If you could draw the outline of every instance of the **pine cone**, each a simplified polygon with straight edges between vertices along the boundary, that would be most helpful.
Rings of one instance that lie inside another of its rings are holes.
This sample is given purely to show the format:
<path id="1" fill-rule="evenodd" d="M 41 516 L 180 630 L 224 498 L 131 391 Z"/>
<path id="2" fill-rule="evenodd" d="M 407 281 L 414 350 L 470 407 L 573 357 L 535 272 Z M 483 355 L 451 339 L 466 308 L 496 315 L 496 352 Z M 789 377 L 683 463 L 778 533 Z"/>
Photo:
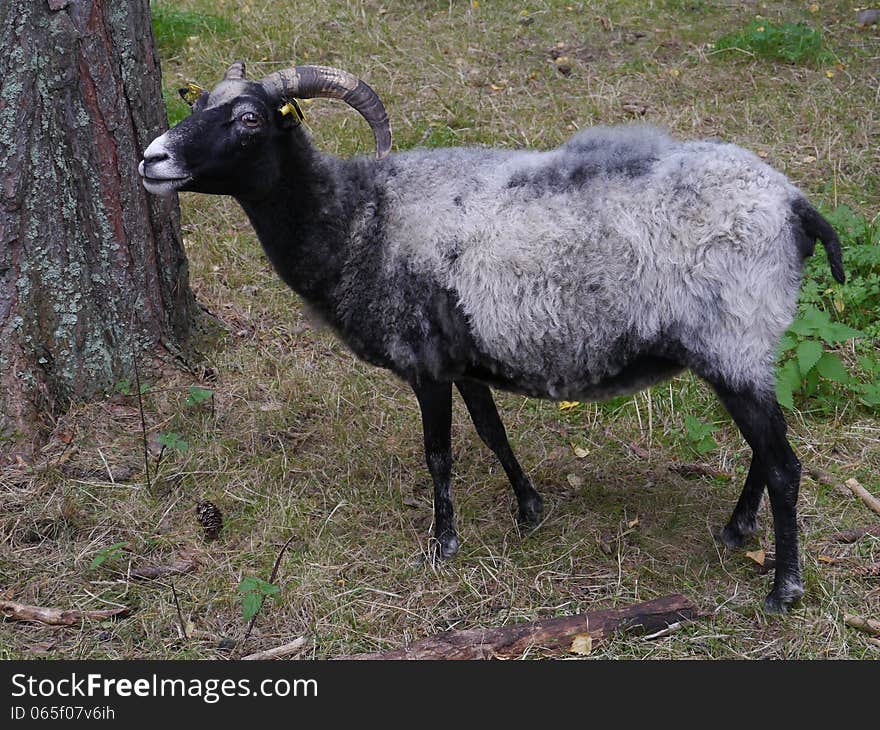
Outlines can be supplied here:
<path id="1" fill-rule="evenodd" d="M 206 540 L 213 540 L 218 538 L 223 526 L 223 516 L 221 511 L 212 502 L 205 500 L 200 500 L 197 504 L 197 509 L 198 521 L 204 530 Z"/>

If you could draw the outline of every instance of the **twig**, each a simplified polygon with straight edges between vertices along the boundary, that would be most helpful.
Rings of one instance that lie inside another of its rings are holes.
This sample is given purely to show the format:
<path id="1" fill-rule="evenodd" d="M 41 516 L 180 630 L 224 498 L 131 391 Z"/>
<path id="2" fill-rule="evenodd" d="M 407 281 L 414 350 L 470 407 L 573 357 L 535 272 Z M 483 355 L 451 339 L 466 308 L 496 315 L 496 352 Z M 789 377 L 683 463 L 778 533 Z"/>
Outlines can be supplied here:
<path id="1" fill-rule="evenodd" d="M 288 547 L 293 541 L 297 535 L 292 535 L 284 544 L 277 556 L 268 582 L 274 585 L 280 565 L 283 556 Z M 243 641 L 246 641 L 249 637 L 260 611 L 258 610 L 250 619 Z M 262 603 L 260 607 L 262 609 Z"/>
<path id="2" fill-rule="evenodd" d="M 133 313 L 132 314 L 131 346 L 133 366 L 135 375 L 135 382 L 139 412 L 142 430 L 142 437 L 145 473 L 148 491 L 152 491 L 149 463 L 147 432 L 142 397 L 138 363 L 134 342 Z"/>
<path id="3" fill-rule="evenodd" d="M 58 609 L 21 604 L 10 600 L 0 600 L 0 612 L 6 619 L 41 623 L 49 625 L 59 625 L 68 626 L 76 624 L 85 619 L 100 621 L 119 616 L 126 616 L 130 611 L 129 607 L 83 611 L 72 609 Z"/>
<path id="4" fill-rule="evenodd" d="M 665 628 L 643 637 L 644 640 L 651 640 L 664 637 L 677 631 L 681 628 L 683 622 L 674 622 Z"/>
<path id="5" fill-rule="evenodd" d="M 880 636 L 880 621 L 850 614 L 844 614 L 844 623 L 849 626 L 860 631 L 876 636 Z"/>
<path id="6" fill-rule="evenodd" d="M 243 660 L 261 660 L 281 658 L 296 653 L 306 644 L 307 640 L 304 635 L 290 642 L 280 646 L 250 654 L 240 658 Z"/>
<path id="7" fill-rule="evenodd" d="M 847 544 L 853 543 L 866 536 L 873 536 L 880 537 L 880 524 L 855 528 L 837 533 L 831 537 L 836 541 Z"/>
<path id="8" fill-rule="evenodd" d="M 880 515 L 880 500 L 863 487 L 855 478 L 846 479 L 845 485 L 848 489 L 862 500 L 866 506 L 874 512 Z"/>
<path id="9" fill-rule="evenodd" d="M 818 483 L 832 487 L 843 496 L 852 496 L 852 492 L 837 480 L 835 476 L 829 472 L 816 468 L 812 468 L 808 473 L 811 478 Z"/>
<path id="10" fill-rule="evenodd" d="M 187 639 L 189 637 L 183 617 L 178 597 L 173 581 L 171 581 L 170 584 L 178 618 L 181 638 Z"/>
<path id="11" fill-rule="evenodd" d="M 170 575 L 186 573 L 196 569 L 198 565 L 197 561 L 193 559 L 184 559 L 165 565 L 148 565 L 133 569 L 129 575 L 131 579 L 138 580 L 154 580 L 166 577 Z"/>

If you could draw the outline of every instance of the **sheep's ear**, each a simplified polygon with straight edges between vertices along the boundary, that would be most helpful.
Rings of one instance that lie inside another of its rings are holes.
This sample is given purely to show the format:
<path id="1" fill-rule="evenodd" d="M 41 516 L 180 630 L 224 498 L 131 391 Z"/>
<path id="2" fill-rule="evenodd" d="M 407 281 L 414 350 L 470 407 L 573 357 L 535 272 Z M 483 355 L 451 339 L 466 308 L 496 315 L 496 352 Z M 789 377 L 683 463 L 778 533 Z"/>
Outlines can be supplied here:
<path id="1" fill-rule="evenodd" d="M 303 112 L 295 100 L 286 100 L 278 110 L 284 126 L 298 126 L 304 119 Z"/>
<path id="2" fill-rule="evenodd" d="M 191 107 L 193 106 L 201 95 L 205 93 L 204 89 L 197 84 L 190 82 L 187 87 L 179 89 L 178 92 L 182 99 Z"/>

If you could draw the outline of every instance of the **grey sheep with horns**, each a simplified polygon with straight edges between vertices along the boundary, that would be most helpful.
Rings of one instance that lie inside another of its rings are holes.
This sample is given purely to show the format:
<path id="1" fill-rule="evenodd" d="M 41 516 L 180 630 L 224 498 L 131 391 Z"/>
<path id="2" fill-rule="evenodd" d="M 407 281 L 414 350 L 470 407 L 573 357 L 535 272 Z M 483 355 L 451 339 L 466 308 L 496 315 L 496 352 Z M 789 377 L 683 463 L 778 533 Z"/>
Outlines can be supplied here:
<path id="1" fill-rule="evenodd" d="M 774 392 L 774 356 L 779 339 L 793 319 L 804 261 L 822 241 L 835 279 L 844 281 L 840 244 L 832 228 L 788 179 L 742 148 L 718 141 L 677 141 L 646 125 L 584 129 L 556 150 L 422 149 L 390 154 L 390 126 L 382 103 L 368 84 L 341 70 L 318 66 L 297 66 L 256 81 L 246 79 L 244 64 L 236 61 L 215 89 L 198 94 L 191 116 L 148 145 L 140 170 L 146 190 L 162 195 L 181 190 L 234 196 L 245 209 L 275 270 L 361 359 L 392 371 L 411 385 L 421 408 L 427 464 L 434 483 L 435 533 L 438 555 L 450 558 L 459 548 L 450 493 L 452 385 L 460 391 L 482 440 L 498 455 L 517 497 L 519 520 L 532 527 L 541 520 L 542 501 L 511 450 L 489 386 L 542 398 L 590 401 L 640 390 L 689 368 L 711 385 L 754 451 L 743 492 L 720 537 L 727 546 L 738 547 L 756 528 L 756 514 L 766 486 L 773 514 L 777 560 L 773 586 L 764 606 L 780 612 L 803 594 L 798 557 L 796 507 L 801 467 L 787 440 L 785 421 Z M 339 159 L 316 150 L 299 122 L 295 98 L 340 98 L 360 112 L 374 130 L 377 158 Z"/>

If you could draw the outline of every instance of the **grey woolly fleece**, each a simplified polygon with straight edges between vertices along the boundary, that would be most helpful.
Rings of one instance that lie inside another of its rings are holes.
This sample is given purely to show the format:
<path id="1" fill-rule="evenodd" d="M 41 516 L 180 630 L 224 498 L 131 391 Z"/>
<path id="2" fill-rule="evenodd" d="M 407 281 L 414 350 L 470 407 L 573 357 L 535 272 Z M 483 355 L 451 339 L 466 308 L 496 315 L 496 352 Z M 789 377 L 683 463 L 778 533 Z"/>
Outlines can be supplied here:
<path id="1" fill-rule="evenodd" d="M 640 389 L 687 367 L 716 382 L 772 394 L 774 349 L 793 317 L 807 242 L 791 206 L 803 196 L 787 179 L 750 152 L 731 144 L 711 141 L 679 142 L 649 126 L 585 129 L 559 148 L 544 152 L 462 148 L 403 152 L 370 166 L 377 198 L 359 206 L 349 231 L 348 251 L 360 251 L 345 267 L 343 294 L 334 304 L 342 336 L 357 350 L 382 342 L 382 357 L 367 357 L 401 373 L 428 372 L 441 381 L 468 376 L 526 394 L 561 399 L 596 399 Z M 437 321 L 437 291 L 450 297 L 452 328 L 467 327 L 461 353 L 427 347 L 415 340 L 452 337 Z M 359 346 L 345 334 L 357 321 Z M 364 267 L 363 256 L 377 257 L 377 263 Z"/>

